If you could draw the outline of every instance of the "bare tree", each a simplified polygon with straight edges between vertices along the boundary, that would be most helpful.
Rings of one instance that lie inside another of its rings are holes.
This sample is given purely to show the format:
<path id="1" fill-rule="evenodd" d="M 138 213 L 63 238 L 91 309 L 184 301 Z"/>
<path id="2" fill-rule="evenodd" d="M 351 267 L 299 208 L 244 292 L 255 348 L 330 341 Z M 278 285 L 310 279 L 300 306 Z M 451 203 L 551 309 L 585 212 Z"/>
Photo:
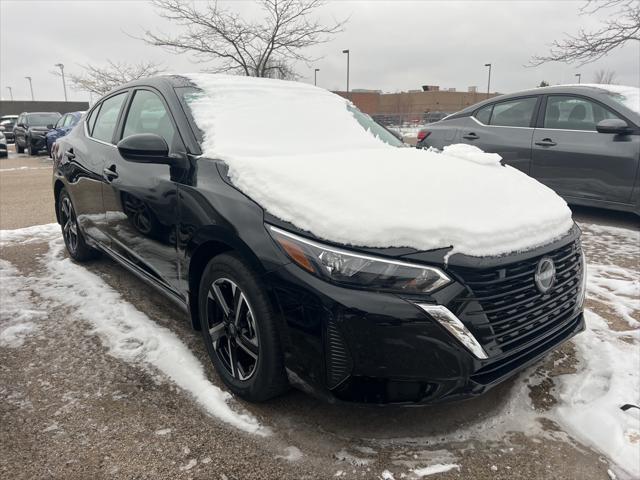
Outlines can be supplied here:
<path id="1" fill-rule="evenodd" d="M 605 20 L 602 27 L 594 31 L 586 31 L 582 29 L 575 35 L 569 35 L 563 40 L 553 41 L 549 54 L 544 56 L 534 56 L 530 62 L 530 66 L 536 66 L 547 62 L 556 61 L 568 63 L 578 62 L 582 65 L 598 60 L 613 50 L 629 42 L 640 42 L 640 0 L 587 0 L 586 4 L 581 8 L 580 13 L 587 15 L 606 10 L 610 12 L 609 18 Z"/>
<path id="2" fill-rule="evenodd" d="M 142 39 L 150 44 L 162 47 L 176 53 L 189 53 L 202 62 L 218 61 L 210 71 L 235 73 L 248 76 L 289 78 L 293 75 L 292 62 L 300 61 L 311 62 L 312 58 L 302 53 L 306 48 L 326 42 L 335 34 L 341 31 L 346 21 L 335 20 L 328 26 L 311 17 L 324 4 L 324 0 L 258 0 L 265 16 L 261 22 L 250 21 L 231 11 L 220 7 L 216 1 L 209 2 L 203 7 L 194 3 L 187 4 L 184 0 L 153 0 L 160 16 L 182 26 L 182 32 L 176 37 L 146 30 Z"/>
<path id="3" fill-rule="evenodd" d="M 615 84 L 616 79 L 616 75 L 615 71 L 603 69 L 600 69 L 595 73 L 594 78 L 594 83 L 599 84 Z"/>
<path id="4" fill-rule="evenodd" d="M 153 62 L 141 62 L 137 64 L 130 64 L 123 62 L 115 62 L 108 59 L 106 64 L 102 66 L 93 65 L 89 64 L 80 66 L 84 71 L 80 74 L 69 74 L 68 76 L 72 84 L 75 89 L 90 92 L 101 96 L 113 89 L 125 83 L 142 78 L 156 75 L 164 71 L 164 68 Z M 59 76 L 59 72 L 52 72 Z"/>

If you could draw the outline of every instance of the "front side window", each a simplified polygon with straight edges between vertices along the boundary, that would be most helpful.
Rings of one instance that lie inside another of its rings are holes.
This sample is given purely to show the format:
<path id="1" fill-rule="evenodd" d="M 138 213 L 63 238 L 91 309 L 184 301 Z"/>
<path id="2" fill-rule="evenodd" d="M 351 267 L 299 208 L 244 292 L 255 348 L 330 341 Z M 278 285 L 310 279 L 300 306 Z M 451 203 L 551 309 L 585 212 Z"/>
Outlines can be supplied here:
<path id="1" fill-rule="evenodd" d="M 74 119 L 73 115 L 67 115 L 64 120 L 63 126 L 65 127 L 72 126 L 74 123 Z"/>
<path id="2" fill-rule="evenodd" d="M 531 122 L 537 101 L 537 97 L 528 97 L 494 104 L 489 124 L 496 126 L 521 127 L 529 127 Z"/>
<path id="3" fill-rule="evenodd" d="M 549 96 L 546 103 L 544 122 L 544 128 L 557 129 L 596 131 L 596 125 L 601 121 L 607 119 L 618 119 L 621 118 L 599 104 L 584 98 L 571 96 Z"/>
<path id="4" fill-rule="evenodd" d="M 123 138 L 136 134 L 151 133 L 156 134 L 164 138 L 168 145 L 171 146 L 173 142 L 175 134 L 175 130 L 169 114 L 164 104 L 158 95 L 148 90 L 138 90 L 135 93 L 128 112 L 124 127 Z"/>
<path id="5" fill-rule="evenodd" d="M 126 97 L 126 92 L 122 92 L 105 100 L 99 108 L 94 124 L 90 130 L 91 137 L 105 142 L 112 143 L 113 135 L 122 105 Z"/>
<path id="6" fill-rule="evenodd" d="M 60 119 L 58 121 L 55 125 L 55 128 L 59 128 L 63 126 L 64 126 L 65 121 L 69 117 L 65 115 Z"/>

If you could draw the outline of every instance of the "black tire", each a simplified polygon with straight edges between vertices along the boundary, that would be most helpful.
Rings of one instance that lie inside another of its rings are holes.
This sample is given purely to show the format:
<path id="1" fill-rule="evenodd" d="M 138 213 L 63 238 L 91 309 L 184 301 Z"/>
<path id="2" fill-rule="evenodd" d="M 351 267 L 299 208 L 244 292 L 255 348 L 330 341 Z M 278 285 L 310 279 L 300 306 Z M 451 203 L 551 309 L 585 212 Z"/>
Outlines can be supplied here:
<path id="1" fill-rule="evenodd" d="M 68 192 L 63 188 L 59 195 L 57 208 L 63 236 L 66 248 L 71 258 L 79 262 L 84 262 L 95 258 L 98 254 L 97 250 L 90 247 L 86 244 L 84 237 L 78 225 L 74 207 Z"/>
<path id="2" fill-rule="evenodd" d="M 33 144 L 31 140 L 32 139 L 27 138 L 27 145 L 28 153 L 30 156 L 34 156 L 37 155 L 38 151 Z"/>
<path id="3" fill-rule="evenodd" d="M 17 154 L 18 153 L 24 153 L 24 147 L 20 145 L 16 138 L 15 142 L 15 146 Z"/>
<path id="4" fill-rule="evenodd" d="M 288 389 L 288 382 L 284 369 L 284 362 L 274 313 L 266 291 L 256 274 L 236 254 L 222 254 L 209 261 L 202 276 L 199 291 L 199 312 L 202 335 L 212 363 L 228 388 L 239 397 L 252 402 L 262 402 L 281 394 Z M 218 293 L 223 296 L 227 308 L 231 305 L 232 309 L 226 315 L 218 299 Z M 219 290 L 217 294 L 214 289 L 214 281 Z M 237 362 L 230 362 L 234 357 Z M 229 352 L 235 352 L 233 357 Z"/>

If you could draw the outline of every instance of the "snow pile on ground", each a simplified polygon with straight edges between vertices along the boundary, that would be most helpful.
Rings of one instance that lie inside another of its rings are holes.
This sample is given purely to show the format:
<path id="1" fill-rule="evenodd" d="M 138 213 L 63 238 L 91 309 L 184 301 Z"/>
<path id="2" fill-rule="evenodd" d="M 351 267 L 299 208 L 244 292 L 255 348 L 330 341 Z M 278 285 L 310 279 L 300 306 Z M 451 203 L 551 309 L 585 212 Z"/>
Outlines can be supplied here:
<path id="1" fill-rule="evenodd" d="M 593 312 L 586 310 L 586 318 L 588 329 L 574 340 L 580 361 L 579 370 L 576 374 L 564 375 L 556 378 L 560 402 L 555 411 L 556 420 L 565 430 L 577 439 L 601 451 L 635 478 L 640 477 L 640 410 L 633 408 L 623 411 L 620 407 L 626 404 L 640 406 L 640 331 L 616 332 L 611 330 L 604 319 Z"/>
<path id="2" fill-rule="evenodd" d="M 0 230 L 0 246 L 4 246 L 10 244 L 24 244 L 41 242 L 50 240 L 59 237 L 61 233 L 61 228 L 59 224 L 55 223 L 51 223 L 52 224 L 39 225 L 12 230 Z"/>
<path id="3" fill-rule="evenodd" d="M 224 160 L 228 164 L 231 181 L 242 191 L 274 215 L 318 236 L 338 243 L 374 247 L 402 246 L 425 250 L 453 246 L 453 251 L 477 256 L 496 255 L 533 248 L 548 243 L 566 233 L 572 226 L 571 213 L 565 202 L 552 191 L 514 168 L 497 166 L 498 156 L 456 145 L 441 153 L 389 146 L 364 129 L 348 109 L 349 102 L 327 91 L 305 84 L 275 80 L 221 75 L 194 74 L 189 76 L 204 92 L 190 103 L 197 124 L 204 133 L 203 151 L 207 157 Z"/>
<path id="4" fill-rule="evenodd" d="M 609 304 L 620 316 L 624 320 L 628 323 L 630 327 L 640 327 L 640 322 L 633 317 L 633 313 L 640 311 L 640 277 L 638 277 L 638 273 L 625 268 L 613 265 L 606 265 L 590 264 L 588 267 L 588 274 L 589 280 L 587 288 L 588 294 L 598 300 Z"/>
<path id="5" fill-rule="evenodd" d="M 437 464 L 424 468 L 414 469 L 413 472 L 416 476 L 420 478 L 431 475 L 447 472 L 455 469 L 460 470 L 460 466 L 457 464 Z"/>
<path id="6" fill-rule="evenodd" d="M 36 306 L 32 301 L 27 282 L 10 262 L 0 259 L 0 346 L 14 348 L 22 346 L 24 340 L 36 327 L 37 321 L 46 317 L 46 311 Z"/>
<path id="7" fill-rule="evenodd" d="M 35 320 L 46 315 L 45 311 L 38 310 L 31 301 L 29 291 L 37 291 L 40 296 L 59 305 L 69 306 L 76 316 L 91 325 L 111 355 L 125 361 L 153 367 L 182 389 L 190 393 L 208 413 L 239 429 L 263 436 L 269 434 L 268 428 L 261 426 L 256 418 L 247 413 L 240 413 L 231 408 L 229 402 L 233 397 L 207 380 L 203 366 L 183 342 L 171 331 L 159 325 L 126 301 L 99 277 L 62 255 L 64 247 L 59 225 L 51 224 L 12 230 L 0 230 L 1 245 L 49 241 L 49 250 L 44 259 L 46 274 L 35 277 L 24 277 L 8 262 L 0 259 L 0 346 L 21 346 L 24 335 L 36 327 Z M 157 431 L 158 436 L 169 432 Z"/>
<path id="8" fill-rule="evenodd" d="M 268 430 L 260 425 L 256 418 L 248 414 L 235 412 L 228 403 L 232 396 L 211 383 L 206 377 L 203 366 L 183 342 L 169 330 L 159 325 L 126 301 L 100 278 L 85 268 L 74 263 L 70 259 L 61 258 L 64 244 L 61 237 L 50 242 L 50 249 L 46 256 L 46 262 L 49 273 L 48 277 L 39 282 L 38 291 L 44 297 L 70 307 L 79 318 L 88 322 L 112 355 L 128 362 L 141 363 L 153 366 L 184 390 L 188 391 L 210 414 L 244 431 L 261 435 L 268 435 Z"/>

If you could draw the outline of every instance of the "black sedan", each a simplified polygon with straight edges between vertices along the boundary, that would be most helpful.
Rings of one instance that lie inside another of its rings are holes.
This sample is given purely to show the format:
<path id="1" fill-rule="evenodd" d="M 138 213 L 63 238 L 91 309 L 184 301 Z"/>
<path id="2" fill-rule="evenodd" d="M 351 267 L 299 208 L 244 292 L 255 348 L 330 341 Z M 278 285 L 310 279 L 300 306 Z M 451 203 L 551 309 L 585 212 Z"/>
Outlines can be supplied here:
<path id="1" fill-rule="evenodd" d="M 360 248 L 328 242 L 273 216 L 231 183 L 228 163 L 203 155 L 203 137 L 192 116 L 189 99 L 199 98 L 199 88 L 184 76 L 166 76 L 132 82 L 100 99 L 70 134 L 60 139 L 54 160 L 53 185 L 57 216 L 70 257 L 83 262 L 103 251 L 190 313 L 193 329 L 200 330 L 211 360 L 228 388 L 246 400 L 261 401 L 274 397 L 293 385 L 326 398 L 377 404 L 428 403 L 480 394 L 535 361 L 583 329 L 584 269 L 578 230 L 575 226 L 553 242 L 529 251 L 493 257 L 446 256 L 449 249 L 418 251 L 408 248 Z M 365 133 L 379 129 L 378 136 L 385 143 L 399 147 L 403 144 L 363 114 L 353 113 Z"/>
<path id="2" fill-rule="evenodd" d="M 637 88 L 599 85 L 545 87 L 497 97 L 469 107 L 421 130 L 418 135 L 417 148 L 441 148 L 456 143 L 465 143 L 477 146 L 483 151 L 500 154 L 505 162 L 519 169 L 553 189 L 570 204 L 590 206 L 640 213 L 640 104 Z"/>

